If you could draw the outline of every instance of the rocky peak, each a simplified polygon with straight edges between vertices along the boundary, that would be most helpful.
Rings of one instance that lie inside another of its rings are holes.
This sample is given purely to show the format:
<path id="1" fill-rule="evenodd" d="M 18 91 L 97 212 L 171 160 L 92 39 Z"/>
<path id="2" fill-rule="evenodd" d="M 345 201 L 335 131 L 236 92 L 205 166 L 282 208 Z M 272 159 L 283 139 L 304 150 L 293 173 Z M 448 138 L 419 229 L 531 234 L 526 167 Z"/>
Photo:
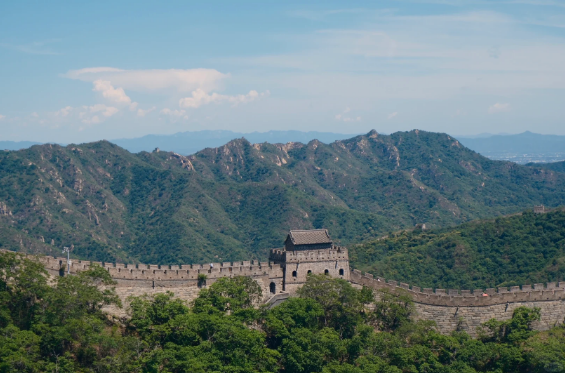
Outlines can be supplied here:
<path id="1" fill-rule="evenodd" d="M 8 209 L 7 205 L 3 202 L 0 202 L 0 216 L 12 216 L 12 211 Z"/>

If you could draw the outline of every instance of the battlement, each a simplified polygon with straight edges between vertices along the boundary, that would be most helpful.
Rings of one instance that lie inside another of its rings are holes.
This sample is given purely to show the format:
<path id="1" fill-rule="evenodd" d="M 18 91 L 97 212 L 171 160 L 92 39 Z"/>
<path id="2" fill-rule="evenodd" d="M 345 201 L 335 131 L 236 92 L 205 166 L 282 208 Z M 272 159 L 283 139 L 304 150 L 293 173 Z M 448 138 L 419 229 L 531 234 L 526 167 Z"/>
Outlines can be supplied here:
<path id="1" fill-rule="evenodd" d="M 560 300 L 565 299 L 565 282 L 550 282 L 546 284 L 538 283 L 539 284 L 507 287 L 468 290 L 444 289 L 422 288 L 393 280 L 380 277 L 375 277 L 371 274 L 367 273 L 363 274 L 360 270 L 351 270 L 350 281 L 356 284 L 366 286 L 377 290 L 386 288 L 390 289 L 401 288 L 407 291 L 416 303 L 426 304 L 439 306 L 472 307 L 476 307 L 519 302 L 545 301 Z"/>
<path id="2" fill-rule="evenodd" d="M 198 280 L 199 275 L 205 274 L 207 279 L 212 279 L 224 277 L 243 276 L 259 276 L 282 277 L 283 273 L 281 265 L 266 263 L 268 262 L 250 261 L 228 262 L 207 264 L 169 265 L 135 264 L 102 262 L 71 259 L 70 272 L 72 274 L 82 271 L 87 270 L 91 264 L 96 264 L 106 269 L 115 280 Z M 48 256 L 37 256 L 38 260 L 42 263 L 49 272 L 54 275 L 66 273 L 67 269 L 67 258 Z M 35 257 L 31 255 L 26 255 L 29 257 Z"/>
<path id="3" fill-rule="evenodd" d="M 271 249 L 269 258 L 271 262 L 280 263 L 287 263 L 306 262 L 334 260 L 348 260 L 348 251 L 345 247 L 333 246 L 330 248 L 309 250 L 293 251 L 288 251 L 284 249 Z"/>
<path id="4" fill-rule="evenodd" d="M 542 330 L 562 323 L 565 315 L 565 282 L 552 282 L 518 286 L 468 290 L 423 288 L 349 269 L 348 249 L 334 246 L 325 249 L 297 250 L 272 249 L 270 253 L 270 262 L 248 261 L 182 265 L 127 264 L 72 260 L 70 268 L 71 274 L 86 270 L 92 264 L 97 264 L 105 268 L 117 283 L 116 291 L 122 301 L 127 303 L 130 295 L 154 294 L 170 291 L 183 300 L 190 301 L 197 297 L 201 286 L 210 285 L 221 277 L 247 276 L 253 278 L 261 287 L 264 295 L 263 302 L 273 299 L 285 299 L 306 282 L 309 274 L 324 274 L 349 281 L 356 287 L 366 286 L 374 290 L 403 288 L 412 298 L 419 318 L 435 321 L 440 331 L 448 333 L 461 326 L 472 335 L 476 332 L 476 328 L 492 318 L 503 320 L 511 317 L 513 309 L 522 306 L 541 308 L 541 319 L 533 327 Z M 66 275 L 67 258 L 47 256 L 36 256 L 52 276 Z M 123 310 L 109 309 L 112 314 L 124 316 Z M 206 275 L 206 285 L 202 284 L 200 275 Z"/>
<path id="5" fill-rule="evenodd" d="M 565 300 L 565 282 L 550 282 L 546 284 L 539 283 L 530 285 L 468 290 L 423 288 L 391 279 L 387 279 L 347 268 L 343 264 L 348 263 L 347 248 L 334 246 L 330 249 L 295 251 L 276 249 L 271 250 L 271 262 L 245 261 L 202 264 L 173 265 L 134 264 L 101 262 L 81 260 L 71 260 L 70 273 L 72 274 L 89 269 L 90 264 L 96 264 L 106 269 L 119 284 L 133 280 L 157 281 L 162 284 L 184 282 L 196 283 L 203 273 L 209 281 L 223 277 L 245 276 L 278 279 L 286 278 L 287 284 L 300 284 L 305 282 L 307 274 L 312 272 L 317 273 L 327 273 L 335 277 L 342 277 L 357 285 L 367 286 L 376 289 L 389 289 L 400 288 L 406 290 L 416 303 L 444 306 L 459 306 L 474 307 L 517 302 Z M 48 256 L 38 256 L 22 254 L 39 260 L 52 275 L 64 275 L 67 271 L 67 258 Z M 297 274 L 300 270 L 303 274 Z"/>

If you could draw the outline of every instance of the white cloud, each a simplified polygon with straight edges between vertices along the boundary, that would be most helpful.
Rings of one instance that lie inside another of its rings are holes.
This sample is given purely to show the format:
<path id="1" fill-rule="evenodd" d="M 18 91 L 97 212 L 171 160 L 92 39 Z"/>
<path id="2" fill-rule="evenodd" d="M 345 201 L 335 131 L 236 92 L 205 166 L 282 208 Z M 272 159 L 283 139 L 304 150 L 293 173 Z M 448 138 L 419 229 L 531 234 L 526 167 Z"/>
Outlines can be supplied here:
<path id="1" fill-rule="evenodd" d="M 359 116 L 355 117 L 345 116 L 344 114 L 348 113 L 352 110 L 348 107 L 347 106 L 341 114 L 336 114 L 335 117 L 336 120 L 346 122 L 361 121 L 361 117 Z"/>
<path id="2" fill-rule="evenodd" d="M 234 105 L 234 106 L 243 103 L 247 103 L 261 97 L 267 96 L 270 94 L 269 90 L 260 94 L 256 91 L 252 90 L 247 94 L 243 95 L 243 94 L 231 96 L 227 95 L 223 95 L 216 93 L 208 94 L 202 89 L 198 89 L 192 92 L 192 96 L 180 99 L 178 104 L 182 108 L 197 108 L 203 105 L 213 103 L 228 102 Z"/>
<path id="3" fill-rule="evenodd" d="M 61 109 L 56 112 L 55 113 L 56 117 L 57 116 L 65 117 L 69 115 L 69 113 L 74 109 L 70 106 L 67 106 Z"/>
<path id="4" fill-rule="evenodd" d="M 395 118 L 398 114 L 398 112 L 394 112 L 390 114 L 387 117 L 387 119 L 391 119 Z"/>
<path id="5" fill-rule="evenodd" d="M 510 111 L 511 107 L 512 106 L 508 103 L 496 103 L 488 108 L 488 113 L 491 114 L 502 112 L 506 112 Z"/>
<path id="6" fill-rule="evenodd" d="M 38 118 L 39 116 L 37 112 L 32 112 L 30 115 L 35 118 Z"/>
<path id="7" fill-rule="evenodd" d="M 97 104 L 92 106 L 82 106 L 79 117 L 83 123 L 88 124 L 93 124 L 100 123 L 101 121 L 100 115 L 105 118 L 109 118 L 119 112 L 118 108 L 101 104 Z"/>
<path id="8" fill-rule="evenodd" d="M 173 89 L 179 92 L 190 92 L 197 89 L 201 89 L 207 92 L 220 88 L 221 81 L 230 76 L 213 69 L 207 69 L 203 68 L 193 69 L 176 69 L 126 70 L 109 67 L 94 67 L 77 70 L 70 70 L 64 76 L 68 78 L 91 82 L 100 81 L 106 81 L 115 87 L 121 87 L 129 90 L 149 92 L 167 90 Z"/>
<path id="9" fill-rule="evenodd" d="M 123 88 L 116 88 L 112 85 L 110 81 L 98 80 L 93 82 L 94 87 L 92 91 L 101 92 L 103 97 L 114 103 L 121 104 L 125 104 L 130 106 L 130 110 L 134 111 L 137 107 L 138 103 L 132 102 L 131 97 L 127 96 Z"/>
<path id="10" fill-rule="evenodd" d="M 137 114 L 139 117 L 143 117 L 149 113 L 157 109 L 156 108 L 154 105 L 153 107 L 152 107 L 148 109 L 141 109 L 141 108 L 137 110 Z"/>
<path id="11" fill-rule="evenodd" d="M 95 115 L 89 118 L 86 118 L 82 120 L 82 123 L 89 124 L 95 124 L 100 123 L 100 119 L 98 115 Z"/>
<path id="12" fill-rule="evenodd" d="M 0 121 L 6 118 L 6 116 L 4 115 L 0 115 Z"/>
<path id="13" fill-rule="evenodd" d="M 71 70 L 65 75 L 68 77 L 72 79 L 80 79 L 80 77 L 86 74 L 95 74 L 104 73 L 121 72 L 125 70 L 109 67 L 95 67 L 93 68 L 85 68 L 77 70 Z"/>
<path id="14" fill-rule="evenodd" d="M 183 117 L 184 116 L 186 120 L 187 119 L 185 110 L 172 110 L 168 108 L 165 108 L 160 111 L 161 115 L 162 114 L 177 118 Z"/>
<path id="15" fill-rule="evenodd" d="M 113 87 L 110 81 L 97 80 L 93 82 L 94 87 L 93 91 L 101 92 L 102 96 L 116 103 L 120 103 L 131 104 L 131 99 L 125 93 L 124 88 L 117 88 L 117 89 Z"/>

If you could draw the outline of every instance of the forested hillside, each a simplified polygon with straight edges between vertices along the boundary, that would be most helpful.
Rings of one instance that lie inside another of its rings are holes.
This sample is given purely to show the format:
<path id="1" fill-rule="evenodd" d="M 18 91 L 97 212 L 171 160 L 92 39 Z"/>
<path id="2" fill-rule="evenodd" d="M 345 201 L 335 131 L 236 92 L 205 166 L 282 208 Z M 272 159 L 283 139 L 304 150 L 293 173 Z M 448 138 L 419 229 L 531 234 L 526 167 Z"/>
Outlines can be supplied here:
<path id="1" fill-rule="evenodd" d="M 414 130 L 383 136 L 373 132 L 327 145 L 320 142 L 277 144 L 251 144 L 243 138 L 220 147 L 207 149 L 189 157 L 167 152 L 132 154 L 107 141 L 69 146 L 43 145 L 20 151 L 0 152 L 0 246 L 5 249 L 58 254 L 62 246 L 74 245 L 73 256 L 108 261 L 133 261 L 149 263 L 191 263 L 259 258 L 265 260 L 269 248 L 280 247 L 287 231 L 298 228 L 328 228 L 332 236 L 343 244 L 358 242 L 421 223 L 434 227 L 448 226 L 475 219 L 513 213 L 540 203 L 550 206 L 565 204 L 565 174 L 543 169 L 490 160 L 466 148 L 448 135 Z"/>
<path id="2" fill-rule="evenodd" d="M 117 321 L 104 313 L 103 307 L 110 304 L 120 305 L 108 273 L 101 267 L 95 266 L 74 276 L 58 277 L 49 284 L 41 264 L 9 254 L 0 254 L 0 372 L 117 373 L 151 372 L 286 373 L 397 373 L 412 372 L 445 373 L 506 372 L 542 373 L 563 371 L 565 364 L 565 330 L 562 325 L 545 332 L 533 331 L 533 323 L 541 318 L 539 309 L 516 308 L 510 321 L 491 320 L 482 326 L 476 339 L 461 331 L 444 336 L 437 331 L 433 322 L 415 319 L 415 306 L 406 294 L 399 292 L 382 292 L 377 302 L 370 288 L 356 289 L 346 281 L 319 275 L 310 276 L 298 295 L 271 309 L 253 307 L 262 292 L 257 283 L 248 277 L 222 278 L 201 292 L 192 304 L 186 304 L 169 293 L 148 297 L 132 297 L 127 317 Z M 105 291 L 98 288 L 99 284 L 105 284 Z"/>
<path id="3" fill-rule="evenodd" d="M 385 238 L 350 247 L 350 258 L 354 266 L 380 276 L 414 284 L 422 287 L 469 289 L 551 282 L 565 280 L 565 210 L 560 209 L 544 214 L 534 214 L 531 210 L 522 214 L 490 220 L 466 223 L 456 227 L 423 231 L 406 231 L 398 233 L 392 233 Z"/>
<path id="4" fill-rule="evenodd" d="M 528 163 L 527 166 L 531 167 L 540 168 L 565 173 L 565 161 L 559 161 L 561 162 L 543 163 Z"/>

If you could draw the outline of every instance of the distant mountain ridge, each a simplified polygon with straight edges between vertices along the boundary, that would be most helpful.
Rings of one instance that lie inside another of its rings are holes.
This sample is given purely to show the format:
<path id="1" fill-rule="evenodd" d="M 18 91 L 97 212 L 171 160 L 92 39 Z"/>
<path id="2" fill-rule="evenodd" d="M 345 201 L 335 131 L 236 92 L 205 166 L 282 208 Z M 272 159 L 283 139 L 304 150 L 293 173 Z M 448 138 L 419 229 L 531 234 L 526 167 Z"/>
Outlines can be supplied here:
<path id="1" fill-rule="evenodd" d="M 39 145 L 42 143 L 27 141 L 0 141 L 0 150 L 19 150 L 26 149 L 34 145 Z"/>
<path id="2" fill-rule="evenodd" d="M 170 151 L 185 155 L 191 155 L 207 148 L 213 148 L 221 146 L 235 139 L 244 138 L 253 143 L 283 143 L 294 142 L 307 143 L 315 139 L 323 143 L 328 144 L 338 140 L 347 139 L 355 135 L 326 132 L 278 131 L 244 133 L 222 130 L 206 130 L 202 131 L 181 132 L 170 135 L 148 135 L 137 138 L 128 138 L 111 140 L 109 141 L 133 153 L 138 153 L 144 151 L 152 151 L 156 148 L 166 151 Z M 499 160 L 507 160 L 522 164 L 534 162 L 552 162 L 565 160 L 565 136 L 545 135 L 525 132 L 521 134 L 489 134 L 485 133 L 474 136 L 454 136 L 465 146 L 489 158 Z M 0 145 L 0 149 L 11 150 L 17 150 L 26 148 L 39 143 L 31 142 L 20 142 L 2 141 Z"/>
<path id="3" fill-rule="evenodd" d="M 74 256 L 96 260 L 171 264 L 237 260 L 265 259 L 270 248 L 280 247 L 288 229 L 328 228 L 335 239 L 343 244 L 357 242 L 421 223 L 437 227 L 452 225 L 475 219 L 513 213 L 538 204 L 553 206 L 565 204 L 565 174 L 536 167 L 527 167 L 508 162 L 492 161 L 466 148 L 450 135 L 413 130 L 385 136 L 376 131 L 327 144 L 314 140 L 307 143 L 252 144 L 245 139 L 236 139 L 216 148 L 208 148 L 188 157 L 172 152 L 159 151 L 134 154 L 106 141 L 63 147 L 56 145 L 39 145 L 22 151 L 0 152 L 0 247 L 17 251 L 41 252 L 57 255 L 62 246 L 74 245 Z"/>
<path id="4" fill-rule="evenodd" d="M 244 138 L 252 143 L 261 143 L 265 142 L 274 143 L 281 143 L 296 142 L 307 143 L 315 139 L 324 143 L 329 143 L 339 140 L 350 138 L 355 135 L 312 131 L 307 132 L 297 131 L 279 131 L 257 132 L 246 133 L 217 130 L 203 130 L 205 131 L 186 132 L 182 132 L 171 135 L 149 135 L 138 138 L 130 139 L 121 139 L 111 140 L 111 142 L 133 153 L 137 153 L 143 151 L 151 151 L 156 148 L 159 148 L 166 151 L 173 151 L 183 155 L 191 155 L 206 148 L 213 148 L 221 146 L 232 140 L 240 138 Z"/>

